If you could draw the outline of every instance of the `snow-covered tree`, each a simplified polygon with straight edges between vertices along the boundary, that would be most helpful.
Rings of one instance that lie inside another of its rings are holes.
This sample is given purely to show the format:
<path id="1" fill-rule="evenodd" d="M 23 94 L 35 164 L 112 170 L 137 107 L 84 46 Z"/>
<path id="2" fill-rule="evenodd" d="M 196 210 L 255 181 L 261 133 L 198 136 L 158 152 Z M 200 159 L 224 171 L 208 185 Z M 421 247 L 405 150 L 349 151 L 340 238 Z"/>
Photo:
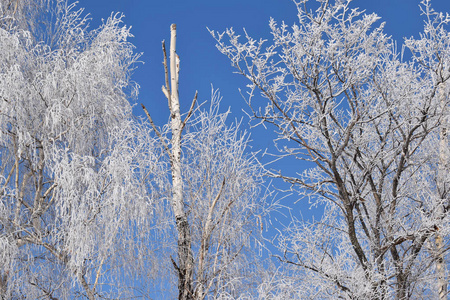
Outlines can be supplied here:
<path id="1" fill-rule="evenodd" d="M 276 135 L 275 143 L 280 157 L 299 161 L 297 175 L 290 175 L 291 170 L 268 170 L 274 178 L 283 178 L 302 197 L 324 208 L 323 217 L 318 220 L 305 220 L 294 214 L 294 221 L 278 236 L 279 259 L 287 264 L 280 274 L 265 281 L 259 288 L 267 297 L 309 299 L 447 299 L 446 275 L 450 229 L 448 208 L 450 177 L 448 153 L 450 35 L 447 30 L 450 16 L 433 11 L 428 0 L 422 1 L 421 7 L 425 20 L 425 28 L 419 39 L 407 38 L 400 54 L 392 40 L 383 33 L 383 23 L 379 23 L 379 17 L 351 7 L 350 0 L 318 0 L 311 9 L 307 0 L 295 1 L 298 11 L 298 22 L 292 26 L 269 21 L 274 42 L 258 41 L 245 34 L 244 41 L 231 29 L 223 33 L 212 33 L 216 38 L 220 50 L 249 82 L 248 100 L 254 121 L 273 125 Z M 303 161 L 316 166 L 304 170 Z"/>
<path id="2" fill-rule="evenodd" d="M 135 229 L 129 224 L 148 217 L 146 212 L 151 205 L 146 187 L 140 178 L 144 172 L 155 169 L 152 142 L 132 117 L 132 107 L 128 100 L 136 94 L 137 86 L 128 78 L 138 56 L 133 53 L 133 45 L 128 42 L 130 35 L 129 28 L 122 25 L 122 14 L 111 15 L 98 29 L 90 30 L 84 12 L 63 0 L 43 1 L 43 6 L 34 17 L 42 22 L 35 26 L 24 25 L 29 9 L 21 0 L 1 1 L 2 21 L 0 32 L 0 160 L 0 293 L 2 299 L 64 299 L 82 297 L 93 299 L 100 295 L 113 295 L 120 298 L 125 292 L 127 266 L 123 266 L 126 255 L 121 252 L 128 233 Z"/>

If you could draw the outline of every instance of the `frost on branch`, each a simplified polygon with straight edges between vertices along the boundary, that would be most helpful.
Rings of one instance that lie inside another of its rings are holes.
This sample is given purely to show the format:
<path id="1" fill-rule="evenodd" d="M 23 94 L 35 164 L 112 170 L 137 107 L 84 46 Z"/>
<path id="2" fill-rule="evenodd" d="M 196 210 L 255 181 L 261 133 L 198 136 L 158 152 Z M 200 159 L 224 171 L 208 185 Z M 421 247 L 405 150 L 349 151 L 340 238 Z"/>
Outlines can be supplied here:
<path id="1" fill-rule="evenodd" d="M 275 297 L 327 299 L 378 299 L 435 298 L 446 299 L 447 287 L 445 270 L 448 266 L 448 239 L 449 235 L 448 194 L 450 174 L 448 164 L 449 68 L 448 64 L 449 50 L 448 16 L 431 10 L 430 1 L 422 1 L 422 11 L 425 16 L 425 28 L 419 39 L 406 39 L 403 52 L 398 53 L 394 44 L 383 32 L 383 25 L 377 16 L 351 7 L 351 1 L 337 0 L 316 2 L 314 11 L 308 1 L 295 1 L 298 11 L 298 22 L 291 26 L 271 20 L 270 25 L 273 41 L 256 40 L 246 34 L 242 38 L 230 29 L 223 33 L 211 32 L 217 41 L 217 47 L 249 82 L 247 99 L 254 122 L 271 124 L 276 135 L 275 141 L 287 146 L 276 149 L 280 158 L 289 157 L 314 163 L 315 167 L 305 170 L 300 163 L 296 176 L 288 176 L 286 171 L 268 170 L 273 176 L 291 184 L 301 198 L 323 205 L 324 214 L 321 220 L 304 220 L 294 215 L 292 223 L 278 239 L 279 260 L 286 265 L 277 278 L 270 277 L 261 286 L 261 291 Z"/>

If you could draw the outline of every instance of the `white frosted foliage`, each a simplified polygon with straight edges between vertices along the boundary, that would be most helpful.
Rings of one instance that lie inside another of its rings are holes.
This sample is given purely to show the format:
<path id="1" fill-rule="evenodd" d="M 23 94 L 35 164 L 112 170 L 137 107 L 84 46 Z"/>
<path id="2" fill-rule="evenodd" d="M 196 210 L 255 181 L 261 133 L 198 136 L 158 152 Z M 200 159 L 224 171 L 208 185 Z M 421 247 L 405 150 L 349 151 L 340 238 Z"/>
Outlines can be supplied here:
<path id="1" fill-rule="evenodd" d="M 122 14 L 111 15 L 98 29 L 90 30 L 83 11 L 63 1 L 51 1 L 40 4 L 38 19 L 48 22 L 41 28 L 24 27 L 19 24 L 9 23 L 0 28 L 0 158 L 2 173 L 0 183 L 0 218 L 1 278 L 0 294 L 6 297 L 21 297 L 38 298 L 47 293 L 65 299 L 71 294 L 79 292 L 92 299 L 98 285 L 106 282 L 97 276 L 104 266 L 109 266 L 108 274 L 126 272 L 107 264 L 121 258 L 115 249 L 122 246 L 118 237 L 125 232 L 135 230 L 134 224 L 140 224 L 150 210 L 151 203 L 141 179 L 146 171 L 155 168 L 155 157 L 149 149 L 153 149 L 153 141 L 132 115 L 131 99 L 136 96 L 138 87 L 129 77 L 139 56 L 134 53 L 134 46 L 127 41 L 131 35 L 128 27 L 122 24 Z"/>

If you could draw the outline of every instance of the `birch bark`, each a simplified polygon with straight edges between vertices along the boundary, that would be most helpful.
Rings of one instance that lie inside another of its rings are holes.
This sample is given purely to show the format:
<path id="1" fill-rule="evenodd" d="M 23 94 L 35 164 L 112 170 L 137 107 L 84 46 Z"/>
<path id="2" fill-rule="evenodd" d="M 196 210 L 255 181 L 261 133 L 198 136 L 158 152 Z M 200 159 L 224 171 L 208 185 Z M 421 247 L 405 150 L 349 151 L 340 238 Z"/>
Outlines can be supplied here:
<path id="1" fill-rule="evenodd" d="M 445 85 L 443 82 L 439 88 L 439 94 L 441 107 L 443 116 L 444 116 L 440 131 L 439 152 L 438 179 L 437 177 L 438 197 L 443 201 L 446 195 L 445 178 L 449 175 L 446 166 L 448 162 L 448 152 L 447 123 L 445 111 L 446 109 L 445 105 L 446 101 Z M 436 234 L 436 238 L 435 243 L 437 256 L 436 263 L 436 271 L 438 276 L 439 296 L 441 300 L 447 299 L 447 283 L 444 253 L 444 248 L 445 244 L 442 236 L 438 230 Z M 438 208 L 439 209 L 438 213 L 443 216 L 445 212 L 443 203 L 441 203 Z"/>
<path id="2" fill-rule="evenodd" d="M 179 65 L 179 58 L 176 52 L 176 24 L 171 24 L 170 61 L 170 69 L 171 87 L 170 92 L 169 107 L 171 114 L 171 129 L 172 133 L 171 144 L 172 197 L 172 203 L 173 211 L 175 216 L 178 236 L 178 266 L 176 266 L 178 274 L 179 299 L 192 299 L 193 256 L 191 249 L 191 236 L 187 216 L 184 209 L 182 176 L 181 169 L 181 136 L 183 127 L 183 123 L 181 119 L 180 111 L 178 85 Z"/>

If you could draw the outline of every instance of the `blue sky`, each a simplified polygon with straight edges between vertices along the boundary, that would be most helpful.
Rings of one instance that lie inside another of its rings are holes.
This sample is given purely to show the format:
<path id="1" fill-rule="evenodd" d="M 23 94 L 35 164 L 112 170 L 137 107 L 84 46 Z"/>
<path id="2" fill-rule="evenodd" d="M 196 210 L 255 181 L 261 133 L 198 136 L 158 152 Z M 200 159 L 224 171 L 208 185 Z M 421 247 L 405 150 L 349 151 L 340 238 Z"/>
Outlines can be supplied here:
<path id="1" fill-rule="evenodd" d="M 143 52 L 142 60 L 146 63 L 139 65 L 132 78 L 141 85 L 138 102 L 146 104 L 157 124 L 162 125 L 168 118 L 167 102 L 160 89 L 165 80 L 162 63 L 161 40 L 170 38 L 169 26 L 173 23 L 177 23 L 177 51 L 181 59 L 180 90 L 180 100 L 182 108 L 187 111 L 196 89 L 199 91 L 199 101 L 210 99 L 211 84 L 220 90 L 223 97 L 222 106 L 225 109 L 230 106 L 235 117 L 240 118 L 245 115 L 241 110 L 247 108 L 239 93 L 238 88 L 244 89 L 246 82 L 241 76 L 234 74 L 229 60 L 215 48 L 215 42 L 206 28 L 222 31 L 231 26 L 239 33 L 244 27 L 253 38 L 270 38 L 268 23 L 270 16 L 279 22 L 283 20 L 288 24 L 293 24 L 297 18 L 295 4 L 290 0 L 161 0 L 79 0 L 78 6 L 85 8 L 92 18 L 92 27 L 96 27 L 113 12 L 124 12 L 126 25 L 131 26 L 135 37 L 130 41 L 137 47 L 136 52 Z M 403 37 L 417 36 L 424 26 L 420 15 L 419 0 L 354 0 L 352 5 L 380 15 L 386 23 L 385 32 L 401 43 Z M 436 11 L 450 11 L 450 0 L 435 0 L 431 2 Z M 259 138 L 253 134 L 255 147 L 264 148 L 272 144 L 270 139 Z M 136 106 L 135 114 L 143 114 L 140 106 Z"/>
<path id="2" fill-rule="evenodd" d="M 223 98 L 222 105 L 223 111 L 230 107 L 235 118 L 243 118 L 245 125 L 248 120 L 242 110 L 247 108 L 237 88 L 245 89 L 246 81 L 240 75 L 234 74 L 228 59 L 215 48 L 215 42 L 206 28 L 222 31 L 231 26 L 239 33 L 244 27 L 253 38 L 270 38 L 268 22 L 271 16 L 280 23 L 283 19 L 289 25 L 297 21 L 296 6 L 291 0 L 190 0 L 79 0 L 79 7 L 84 7 L 92 18 L 92 28 L 96 27 L 113 12 L 124 12 L 126 25 L 131 26 L 135 37 L 130 41 L 137 47 L 136 52 L 143 52 L 142 60 L 146 63 L 139 65 L 132 78 L 141 85 L 138 103 L 145 103 L 157 125 L 163 125 L 168 119 L 167 101 L 161 91 L 161 87 L 164 83 L 164 72 L 162 62 L 161 40 L 170 40 L 170 24 L 177 23 L 177 51 L 181 60 L 180 87 L 180 100 L 183 113 L 187 111 L 196 90 L 198 90 L 200 102 L 210 98 L 211 84 L 220 89 Z M 351 6 L 366 9 L 367 13 L 376 12 L 386 23 L 385 32 L 398 41 L 400 47 L 403 37 L 418 36 L 423 28 L 423 22 L 420 15 L 419 0 L 354 0 Z M 253 150 L 263 149 L 272 145 L 271 135 L 260 128 L 252 132 Z M 435 10 L 450 12 L 450 0 L 433 0 L 432 4 Z M 293 172 L 300 171 L 305 166 L 297 165 L 293 166 L 291 161 L 277 162 L 277 168 L 288 169 Z M 139 115 L 144 114 L 137 104 L 134 112 Z"/>
<path id="3" fill-rule="evenodd" d="M 141 85 L 139 101 L 145 104 L 153 114 L 156 122 L 162 124 L 166 119 L 168 109 L 160 87 L 164 81 L 162 62 L 161 43 L 163 39 L 170 40 L 169 27 L 171 23 L 177 23 L 177 51 L 181 59 L 180 90 L 180 99 L 182 107 L 188 109 L 195 90 L 199 90 L 199 100 L 207 100 L 210 95 L 211 84 L 220 89 L 221 93 L 224 98 L 222 104 L 224 108 L 230 106 L 236 118 L 243 116 L 241 110 L 246 107 L 237 89 L 243 88 L 246 83 L 240 76 L 236 75 L 227 58 L 215 50 L 215 42 L 206 28 L 222 31 L 228 27 L 233 27 L 238 33 L 244 28 L 253 38 L 270 37 L 268 23 L 270 16 L 280 22 L 284 20 L 288 25 L 296 21 L 296 9 L 292 0 L 182 0 L 79 0 L 79 7 L 85 7 L 92 18 L 92 27 L 98 27 L 102 18 L 106 18 L 113 12 L 123 12 L 125 16 L 124 22 L 131 27 L 135 38 L 131 40 L 136 46 L 136 52 L 143 52 L 142 60 L 146 63 L 139 66 L 132 78 Z M 379 14 L 386 23 L 385 32 L 400 42 L 403 37 L 417 36 L 423 26 L 418 5 L 420 0 L 354 0 L 352 5 Z M 431 2 L 436 10 L 450 12 L 450 0 L 435 0 Z M 142 114 L 141 110 L 137 108 L 135 113 Z"/>

